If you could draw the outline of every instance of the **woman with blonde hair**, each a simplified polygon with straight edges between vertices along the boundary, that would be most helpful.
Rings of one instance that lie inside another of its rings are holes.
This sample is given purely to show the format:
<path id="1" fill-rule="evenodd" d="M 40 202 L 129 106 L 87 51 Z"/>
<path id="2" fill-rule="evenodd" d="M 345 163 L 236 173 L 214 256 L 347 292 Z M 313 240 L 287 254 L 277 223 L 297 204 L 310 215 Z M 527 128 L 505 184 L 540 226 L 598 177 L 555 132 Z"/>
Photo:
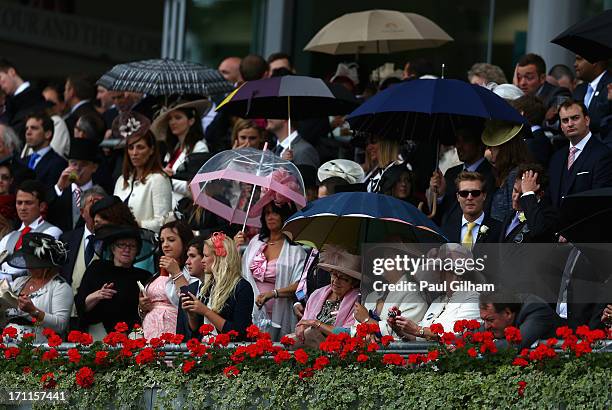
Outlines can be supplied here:
<path id="1" fill-rule="evenodd" d="M 398 141 L 386 139 L 377 139 L 377 150 L 376 155 L 377 163 L 376 168 L 369 173 L 364 181 L 368 192 L 380 192 L 380 182 L 385 171 L 400 161 L 400 147 Z"/>
<path id="2" fill-rule="evenodd" d="M 217 333 L 226 333 L 233 330 L 239 333 L 238 340 L 244 340 L 246 336 L 246 328 L 252 324 L 252 315 L 254 299 L 254 293 L 250 283 L 241 276 L 241 261 L 236 245 L 233 240 L 221 232 L 215 232 L 204 244 L 202 263 L 205 275 L 204 281 L 197 295 L 190 292 L 181 296 L 182 308 L 187 312 L 190 330 L 196 332 L 203 323 L 213 324 Z"/>
<path id="3" fill-rule="evenodd" d="M 255 120 L 247 119 L 238 119 L 234 125 L 232 132 L 232 149 L 243 148 L 248 148 L 248 147 L 262 150 L 264 143 L 264 130 Z"/>

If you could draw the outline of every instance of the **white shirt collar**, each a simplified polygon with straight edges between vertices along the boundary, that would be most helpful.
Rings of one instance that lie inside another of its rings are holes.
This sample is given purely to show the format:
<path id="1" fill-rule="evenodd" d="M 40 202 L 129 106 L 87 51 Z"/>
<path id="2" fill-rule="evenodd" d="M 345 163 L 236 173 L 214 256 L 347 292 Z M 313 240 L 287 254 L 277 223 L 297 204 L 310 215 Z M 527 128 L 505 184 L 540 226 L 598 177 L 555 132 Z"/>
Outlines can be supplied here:
<path id="1" fill-rule="evenodd" d="M 291 145 L 293 141 L 297 138 L 298 134 L 297 130 L 296 130 L 292 132 L 291 132 L 288 137 L 284 139 L 285 140 L 279 142 L 279 145 L 283 147 L 283 149 L 288 149 Z"/>
<path id="2" fill-rule="evenodd" d="M 79 107 L 86 103 L 90 101 L 89 99 L 85 99 L 87 100 L 82 100 L 80 101 L 71 108 L 70 112 L 71 114 L 75 112 Z"/>
<path id="3" fill-rule="evenodd" d="M 27 82 L 23 82 L 15 91 L 13 95 L 15 96 L 26 90 L 30 85 L 30 82 L 26 81 Z"/>
<path id="4" fill-rule="evenodd" d="M 93 234 L 88 228 L 86 224 L 84 226 L 84 234 L 83 234 L 85 239 L 89 238 L 87 237 Z"/>
<path id="5" fill-rule="evenodd" d="M 477 225 L 477 226 L 481 226 L 483 222 L 485 215 L 485 214 L 483 211 L 480 216 L 474 221 Z M 466 225 L 467 225 L 468 222 L 464 215 L 462 217 L 462 227 Z"/>
<path id="6" fill-rule="evenodd" d="M 531 126 L 531 131 L 532 133 L 542 128 L 540 125 L 535 125 Z"/>
<path id="7" fill-rule="evenodd" d="M 29 225 L 28 226 L 33 230 L 35 229 L 44 222 L 42 216 L 38 216 L 40 217 L 35 220 Z M 19 229 L 19 231 L 21 231 L 27 226 L 23 223 L 22 223 Z"/>
<path id="8" fill-rule="evenodd" d="M 585 149 L 584 148 L 588 142 L 592 135 L 592 134 L 590 131 L 579 143 L 575 145 L 575 146 L 570 143 L 570 147 L 574 146 L 575 147 L 577 148 L 579 152 L 581 152 Z"/>
<path id="9" fill-rule="evenodd" d="M 603 72 L 592 81 L 589 84 L 590 86 L 593 90 L 593 92 L 596 92 L 598 84 L 603 76 L 606 72 L 605 69 Z"/>

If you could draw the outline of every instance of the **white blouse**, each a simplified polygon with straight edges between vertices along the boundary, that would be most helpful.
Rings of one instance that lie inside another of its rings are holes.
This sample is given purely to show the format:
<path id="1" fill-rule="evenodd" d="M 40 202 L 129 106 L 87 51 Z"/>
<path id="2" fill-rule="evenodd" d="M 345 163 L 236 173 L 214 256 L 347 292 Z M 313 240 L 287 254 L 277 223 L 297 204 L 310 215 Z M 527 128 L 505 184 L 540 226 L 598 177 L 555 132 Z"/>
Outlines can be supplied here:
<path id="1" fill-rule="evenodd" d="M 447 296 L 440 296 L 434 300 L 425 314 L 419 325 L 423 327 L 428 327 L 435 323 L 441 324 L 444 328 L 445 332 L 453 332 L 455 322 L 459 320 L 480 320 L 479 297 L 479 293 L 475 292 L 454 292 L 449 299 Z"/>
<path id="2" fill-rule="evenodd" d="M 128 205 L 142 228 L 149 229 L 155 232 L 159 232 L 165 218 L 172 209 L 172 187 L 169 179 L 164 173 L 155 173 L 147 176 L 145 183 L 141 183 L 139 180 L 133 181 L 133 174 L 129 179 L 126 187 L 124 187 L 124 177 L 120 175 L 115 185 L 114 194 L 124 201 L 129 197 Z"/>

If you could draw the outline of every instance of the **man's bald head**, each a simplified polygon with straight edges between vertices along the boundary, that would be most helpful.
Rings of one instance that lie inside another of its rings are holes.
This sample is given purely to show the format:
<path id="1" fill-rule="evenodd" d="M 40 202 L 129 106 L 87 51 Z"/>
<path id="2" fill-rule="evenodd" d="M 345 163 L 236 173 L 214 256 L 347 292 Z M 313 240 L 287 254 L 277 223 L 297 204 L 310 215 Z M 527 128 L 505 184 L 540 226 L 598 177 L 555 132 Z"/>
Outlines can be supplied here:
<path id="1" fill-rule="evenodd" d="M 241 58 L 237 57 L 228 57 L 223 60 L 219 65 L 218 69 L 225 79 L 233 84 L 241 81 L 240 68 Z"/>

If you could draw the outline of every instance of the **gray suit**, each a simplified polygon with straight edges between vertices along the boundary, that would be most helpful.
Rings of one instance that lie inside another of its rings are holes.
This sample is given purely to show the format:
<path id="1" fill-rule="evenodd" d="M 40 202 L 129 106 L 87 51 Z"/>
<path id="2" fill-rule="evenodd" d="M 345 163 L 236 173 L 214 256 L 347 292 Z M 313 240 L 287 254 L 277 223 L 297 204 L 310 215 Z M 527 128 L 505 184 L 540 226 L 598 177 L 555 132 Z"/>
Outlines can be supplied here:
<path id="1" fill-rule="evenodd" d="M 296 165 L 308 165 L 313 167 L 318 168 L 320 164 L 320 161 L 318 153 L 314 147 L 308 142 L 298 135 L 293 140 L 291 143 L 291 149 L 293 152 L 293 158 L 292 162 Z"/>

